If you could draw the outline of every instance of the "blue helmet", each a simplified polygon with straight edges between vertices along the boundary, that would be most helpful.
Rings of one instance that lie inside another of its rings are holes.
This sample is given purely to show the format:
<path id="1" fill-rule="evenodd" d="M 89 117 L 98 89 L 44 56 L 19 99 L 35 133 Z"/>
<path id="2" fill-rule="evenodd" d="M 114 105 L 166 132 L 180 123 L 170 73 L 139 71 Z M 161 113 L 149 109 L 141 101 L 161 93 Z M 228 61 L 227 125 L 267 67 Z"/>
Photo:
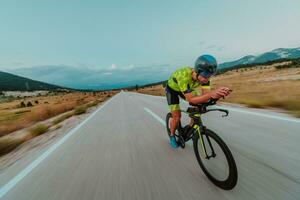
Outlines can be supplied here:
<path id="1" fill-rule="evenodd" d="M 209 77 L 215 73 L 217 69 L 217 62 L 215 58 L 213 56 L 209 55 L 203 55 L 199 57 L 198 58 L 195 62 L 195 64 L 194 68 L 197 74 L 207 78 L 208 77 Z"/>

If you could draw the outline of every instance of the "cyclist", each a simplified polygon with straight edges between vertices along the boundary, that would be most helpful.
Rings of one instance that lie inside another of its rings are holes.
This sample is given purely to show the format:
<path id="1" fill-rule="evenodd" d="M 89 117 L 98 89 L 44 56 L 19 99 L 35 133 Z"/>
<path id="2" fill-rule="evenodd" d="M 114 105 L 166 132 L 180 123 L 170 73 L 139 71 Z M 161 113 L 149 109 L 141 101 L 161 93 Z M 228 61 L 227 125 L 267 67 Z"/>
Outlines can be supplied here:
<path id="1" fill-rule="evenodd" d="M 171 75 L 167 83 L 166 88 L 166 95 L 168 104 L 172 114 L 172 119 L 170 123 L 171 134 L 170 137 L 170 145 L 174 148 L 178 147 L 174 134 L 176 129 L 180 122 L 181 114 L 179 103 L 179 97 L 180 97 L 186 100 L 190 103 L 197 104 L 207 102 L 210 98 L 218 99 L 222 97 L 227 96 L 230 92 L 229 88 L 225 87 L 222 87 L 212 91 L 210 91 L 210 77 L 216 72 L 217 68 L 217 61 L 213 56 L 209 55 L 202 55 L 197 59 L 195 63 L 194 68 L 190 67 L 184 67 L 177 70 Z M 191 127 L 193 121 L 183 129 L 186 133 Z M 202 90 L 201 96 L 198 88 L 201 88 Z"/>

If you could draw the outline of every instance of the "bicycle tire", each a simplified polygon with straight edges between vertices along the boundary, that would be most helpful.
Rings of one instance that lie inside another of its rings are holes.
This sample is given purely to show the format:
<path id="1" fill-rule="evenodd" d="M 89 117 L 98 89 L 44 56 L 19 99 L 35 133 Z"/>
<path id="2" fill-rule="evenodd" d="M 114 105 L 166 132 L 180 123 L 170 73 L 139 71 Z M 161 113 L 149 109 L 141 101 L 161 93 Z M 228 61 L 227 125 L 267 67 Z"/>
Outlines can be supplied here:
<path id="1" fill-rule="evenodd" d="M 172 119 L 172 114 L 170 113 L 169 112 L 166 116 L 166 127 L 168 135 L 170 138 L 171 130 L 170 132 L 169 121 L 171 117 Z"/>
<path id="2" fill-rule="evenodd" d="M 194 134 L 193 142 L 194 152 L 198 162 L 205 175 L 207 176 L 209 180 L 217 186 L 225 190 L 230 190 L 234 188 L 236 186 L 238 178 L 238 174 L 236 164 L 234 159 L 230 150 L 223 140 L 215 133 L 212 131 L 208 129 L 206 129 L 206 131 L 203 135 L 203 137 L 206 137 L 205 134 L 211 139 L 209 140 L 214 140 L 219 146 L 225 155 L 227 162 L 229 170 L 228 177 L 224 180 L 220 180 L 216 179 L 213 175 L 211 175 L 204 165 L 201 159 L 198 148 L 199 137 L 198 133 Z"/>
<path id="3" fill-rule="evenodd" d="M 169 112 L 166 116 L 166 127 L 169 138 L 171 133 L 170 129 L 169 122 L 169 121 L 172 117 L 172 114 L 170 113 Z M 178 145 L 182 148 L 185 148 L 185 141 L 181 135 L 180 134 L 176 135 L 175 133 L 176 138 L 177 136 L 177 141 Z M 181 123 L 178 125 L 181 126 Z"/>

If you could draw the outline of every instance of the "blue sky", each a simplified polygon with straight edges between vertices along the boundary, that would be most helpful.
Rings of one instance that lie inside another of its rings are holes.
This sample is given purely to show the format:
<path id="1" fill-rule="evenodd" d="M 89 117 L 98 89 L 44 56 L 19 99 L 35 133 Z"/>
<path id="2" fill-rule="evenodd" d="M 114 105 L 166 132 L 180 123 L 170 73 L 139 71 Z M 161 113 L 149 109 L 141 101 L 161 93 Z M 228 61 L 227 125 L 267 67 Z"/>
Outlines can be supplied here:
<path id="1" fill-rule="evenodd" d="M 150 1 L 134 0 L 87 1 L 65 0 L 6 0 L 1 0 L 0 5 L 0 69 L 9 69 L 45 66 L 67 66 L 81 68 L 87 67 L 99 70 L 108 69 L 130 69 L 138 67 L 161 65 L 179 66 L 184 65 L 192 65 L 197 56 L 206 53 L 215 55 L 220 62 L 230 61 L 249 54 L 259 54 L 276 48 L 283 47 L 300 47 L 300 28 L 299 24 L 300 14 L 300 0 L 294 0 L 225 0 L 196 0 L 174 1 L 166 0 L 162 1 L 154 0 Z"/>

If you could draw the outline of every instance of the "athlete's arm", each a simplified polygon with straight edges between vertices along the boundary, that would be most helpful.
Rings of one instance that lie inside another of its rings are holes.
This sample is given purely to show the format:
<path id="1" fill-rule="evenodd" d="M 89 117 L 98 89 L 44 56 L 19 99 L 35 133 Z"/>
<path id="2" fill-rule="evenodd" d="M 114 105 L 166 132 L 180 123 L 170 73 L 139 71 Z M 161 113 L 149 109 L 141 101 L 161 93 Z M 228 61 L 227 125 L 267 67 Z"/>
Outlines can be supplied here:
<path id="1" fill-rule="evenodd" d="M 202 94 L 206 94 L 210 92 L 212 90 L 205 88 L 201 88 L 202 92 Z"/>
<path id="2" fill-rule="evenodd" d="M 227 96 L 230 92 L 229 88 L 223 87 L 220 88 L 206 93 L 200 96 L 198 96 L 194 95 L 192 92 L 186 93 L 184 93 L 184 95 L 186 99 L 189 103 L 196 104 L 198 104 L 206 102 L 211 98 L 218 99 L 222 97 Z"/>
<path id="3" fill-rule="evenodd" d="M 189 103 L 196 104 L 198 104 L 206 102 L 210 99 L 211 99 L 211 95 L 209 93 L 202 95 L 199 96 L 194 94 L 191 92 L 189 93 L 185 93 L 184 95 L 186 99 Z"/>

